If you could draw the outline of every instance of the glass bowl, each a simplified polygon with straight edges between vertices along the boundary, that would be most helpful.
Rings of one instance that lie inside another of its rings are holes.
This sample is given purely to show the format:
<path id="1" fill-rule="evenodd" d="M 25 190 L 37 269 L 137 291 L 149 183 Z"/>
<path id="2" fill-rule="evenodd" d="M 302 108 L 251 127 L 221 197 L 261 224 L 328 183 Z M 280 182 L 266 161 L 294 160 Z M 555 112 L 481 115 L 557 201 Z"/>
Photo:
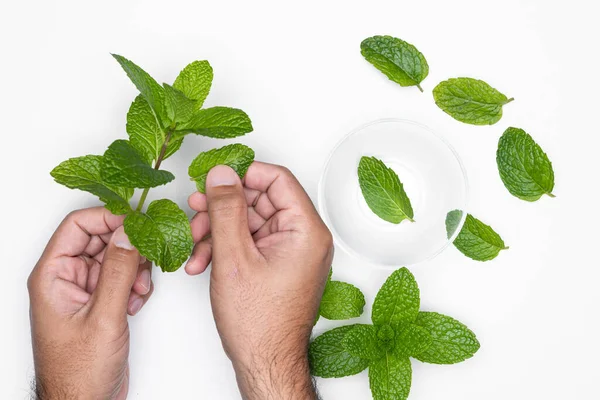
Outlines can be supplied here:
<path id="1" fill-rule="evenodd" d="M 435 257 L 452 242 L 460 230 L 466 217 L 464 212 L 458 226 L 448 238 L 445 221 L 447 213 L 453 209 L 466 210 L 468 199 L 468 185 L 466 173 L 457 153 L 444 139 L 425 126 L 412 121 L 397 119 L 383 119 L 361 126 L 344 137 L 334 148 L 326 164 L 319 183 L 318 196 L 318 206 L 320 214 L 331 231 L 337 245 L 352 255 L 379 266 L 396 268 L 419 263 Z M 366 203 L 359 187 L 357 169 L 361 156 L 376 156 L 397 173 L 411 202 L 414 212 L 414 224 L 406 219 L 399 224 L 392 224 L 381 219 L 372 212 Z"/>

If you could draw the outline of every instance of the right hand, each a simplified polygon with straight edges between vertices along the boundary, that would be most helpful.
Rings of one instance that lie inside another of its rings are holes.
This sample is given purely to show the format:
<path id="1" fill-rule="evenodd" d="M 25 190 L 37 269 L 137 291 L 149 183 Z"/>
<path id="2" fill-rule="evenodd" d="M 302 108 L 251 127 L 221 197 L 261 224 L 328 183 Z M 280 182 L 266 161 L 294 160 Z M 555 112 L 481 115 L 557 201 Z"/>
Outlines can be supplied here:
<path id="1" fill-rule="evenodd" d="M 310 199 L 294 176 L 284 167 L 255 162 L 250 167 L 242 183 L 236 173 L 228 166 L 217 166 L 209 172 L 206 182 L 206 195 L 195 193 L 189 199 L 190 207 L 199 213 L 192 220 L 192 230 L 196 245 L 186 270 L 191 276 L 203 272 L 212 259 L 210 295 L 215 320 L 225 351 L 233 363 L 242 395 L 246 399 L 283 398 L 308 399 L 316 398 L 309 372 L 307 355 L 310 335 L 333 256 L 332 236 L 316 211 Z"/>

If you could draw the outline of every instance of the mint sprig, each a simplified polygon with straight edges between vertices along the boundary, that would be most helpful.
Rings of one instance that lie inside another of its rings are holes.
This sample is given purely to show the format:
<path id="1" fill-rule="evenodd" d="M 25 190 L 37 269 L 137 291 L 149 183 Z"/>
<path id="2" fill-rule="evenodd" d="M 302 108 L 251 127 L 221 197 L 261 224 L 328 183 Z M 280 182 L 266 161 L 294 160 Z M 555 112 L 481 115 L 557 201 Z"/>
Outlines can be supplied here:
<path id="1" fill-rule="evenodd" d="M 185 135 L 191 133 L 216 138 L 229 138 L 243 135 L 254 130 L 249 117 L 241 110 L 225 107 L 201 108 L 210 90 L 213 77 L 212 69 L 207 61 L 195 61 L 182 70 L 173 85 L 165 84 L 161 85 L 139 66 L 122 56 L 113 55 L 140 93 L 132 103 L 127 114 L 126 130 L 130 140 L 115 140 L 102 156 L 87 156 L 69 159 L 50 172 L 55 181 L 70 188 L 87 191 L 99 197 L 109 210 L 116 214 L 126 214 L 124 228 L 132 243 L 142 255 L 168 272 L 176 271 L 189 256 L 193 246 L 190 225 L 185 213 L 171 200 L 165 199 L 153 201 L 143 213 L 144 204 L 150 188 L 166 184 L 176 178 L 169 172 L 161 169 L 161 163 L 180 149 Z M 129 204 L 135 188 L 144 189 L 135 209 Z"/>
<path id="2" fill-rule="evenodd" d="M 451 364 L 463 361 L 473 356 L 478 350 L 480 345 L 475 336 L 466 326 L 452 318 L 436 313 L 419 311 L 420 297 L 419 289 L 413 276 L 407 268 L 401 268 L 393 273 L 386 281 L 378 293 L 373 308 L 372 317 L 373 325 L 362 324 L 342 326 L 326 332 L 316 338 L 309 346 L 309 359 L 313 375 L 321 377 L 341 377 L 357 374 L 368 367 L 371 392 L 374 399 L 405 399 L 409 396 L 412 377 L 411 357 L 423 362 L 439 364 Z"/>

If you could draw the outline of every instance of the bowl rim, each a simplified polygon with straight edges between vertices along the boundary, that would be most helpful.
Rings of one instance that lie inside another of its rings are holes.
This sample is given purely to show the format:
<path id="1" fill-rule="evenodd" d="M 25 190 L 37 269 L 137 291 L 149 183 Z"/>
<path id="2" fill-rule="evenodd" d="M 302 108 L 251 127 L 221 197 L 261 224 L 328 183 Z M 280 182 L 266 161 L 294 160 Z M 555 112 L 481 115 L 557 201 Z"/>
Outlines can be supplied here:
<path id="1" fill-rule="evenodd" d="M 457 228 L 451 237 L 447 239 L 445 244 L 424 259 L 406 266 L 413 266 L 424 263 L 433 259 L 443 252 L 456 238 L 460 232 L 465 222 L 468 213 L 470 197 L 470 188 L 467 173 L 463 163 L 458 153 L 452 145 L 442 136 L 427 126 L 419 122 L 400 118 L 381 118 L 363 124 L 355 128 L 341 138 L 334 146 L 330 152 L 322 168 L 318 184 L 317 205 L 318 212 L 326 225 L 331 231 L 335 244 L 341 248 L 348 254 L 360 260 L 365 261 L 374 266 L 384 269 L 396 269 L 402 267 L 403 265 L 381 263 L 369 258 L 361 253 L 357 252 L 350 246 L 344 242 L 334 228 L 324 205 L 324 182 L 332 157 L 339 148 L 347 139 L 372 125 L 376 125 L 384 123 L 396 123 L 413 125 L 425 130 L 443 143 L 451 152 L 458 163 L 461 170 L 464 181 L 465 199 L 464 209 Z"/>

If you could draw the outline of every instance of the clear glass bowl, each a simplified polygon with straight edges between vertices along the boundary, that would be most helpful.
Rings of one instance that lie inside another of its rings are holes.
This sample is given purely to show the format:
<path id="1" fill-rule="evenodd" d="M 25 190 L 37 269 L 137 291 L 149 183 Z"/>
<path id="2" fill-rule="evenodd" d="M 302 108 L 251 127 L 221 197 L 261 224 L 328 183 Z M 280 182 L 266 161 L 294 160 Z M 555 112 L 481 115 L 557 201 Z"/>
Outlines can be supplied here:
<path id="1" fill-rule="evenodd" d="M 466 173 L 457 153 L 444 139 L 425 126 L 415 122 L 397 119 L 383 119 L 366 124 L 351 132 L 335 146 L 327 162 L 319 183 L 318 206 L 322 217 L 332 232 L 336 244 L 351 254 L 376 265 L 396 268 L 429 260 L 445 249 L 455 239 L 467 216 L 464 212 L 456 231 L 448 238 L 445 221 L 448 212 L 455 209 L 466 210 L 468 199 L 468 185 Z M 361 156 L 376 156 L 397 173 L 411 202 L 414 212 L 414 224 L 406 219 L 399 224 L 389 223 L 376 216 L 367 206 L 359 187 L 357 169 Z"/>

